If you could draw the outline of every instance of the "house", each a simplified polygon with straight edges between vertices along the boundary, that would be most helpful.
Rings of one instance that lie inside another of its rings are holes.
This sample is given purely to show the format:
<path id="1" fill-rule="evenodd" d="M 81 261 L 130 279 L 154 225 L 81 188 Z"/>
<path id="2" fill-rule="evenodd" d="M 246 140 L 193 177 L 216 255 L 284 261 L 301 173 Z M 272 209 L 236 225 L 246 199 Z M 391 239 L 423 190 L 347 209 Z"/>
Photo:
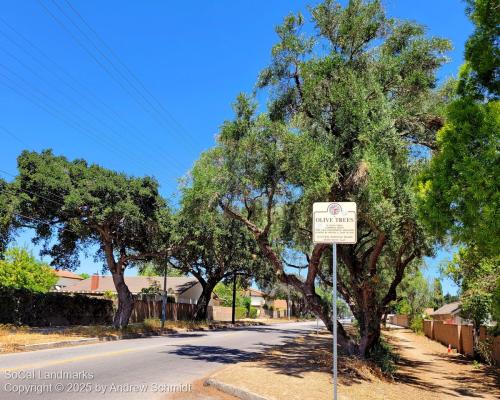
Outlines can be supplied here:
<path id="1" fill-rule="evenodd" d="M 263 306 L 266 303 L 265 298 L 265 293 L 256 289 L 251 288 L 246 290 L 245 295 L 245 296 L 250 297 L 251 301 L 251 306 L 259 308 Z"/>
<path id="2" fill-rule="evenodd" d="M 53 289 L 53 290 L 58 291 L 62 290 L 64 288 L 77 284 L 85 279 L 79 275 L 69 271 L 61 270 L 54 269 L 53 272 L 57 275 L 58 279 Z"/>
<path id="3" fill-rule="evenodd" d="M 442 321 L 446 323 L 450 323 L 459 324 L 466 323 L 466 321 L 461 318 L 459 314 L 461 310 L 461 303 L 459 301 L 446 304 L 434 311 L 428 315 L 434 320 L 438 320 Z"/>
<path id="4" fill-rule="evenodd" d="M 202 292 L 202 286 L 196 278 L 190 277 L 167 277 L 167 294 L 174 296 L 177 303 L 196 304 Z M 116 291 L 113 280 L 111 276 L 94 275 L 77 284 L 60 290 L 66 293 L 76 293 L 94 296 L 101 296 L 107 293 L 116 293 Z M 163 290 L 163 284 L 164 278 L 160 276 L 126 276 L 125 281 L 129 289 L 134 296 L 143 293 L 143 289 L 148 289 L 153 288 L 159 291 Z"/>

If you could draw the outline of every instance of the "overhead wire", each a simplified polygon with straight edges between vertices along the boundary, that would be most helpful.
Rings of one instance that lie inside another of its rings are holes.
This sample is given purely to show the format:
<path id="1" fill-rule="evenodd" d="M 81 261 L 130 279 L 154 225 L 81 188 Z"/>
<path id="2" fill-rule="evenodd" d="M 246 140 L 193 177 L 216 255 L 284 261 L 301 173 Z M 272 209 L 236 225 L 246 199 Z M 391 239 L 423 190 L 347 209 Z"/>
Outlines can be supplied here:
<path id="1" fill-rule="evenodd" d="M 100 59 L 59 17 L 46 6 L 42 0 L 37 0 L 44 10 L 83 50 L 96 62 L 98 66 L 102 68 L 109 77 L 120 87 L 147 113 L 160 125 L 168 131 L 179 134 L 166 124 L 164 120 L 160 118 L 161 115 L 157 109 L 145 95 L 140 91 L 137 88 L 109 58 L 89 37 L 73 20 L 61 7 L 58 3 L 52 0 L 60 12 L 80 33 L 91 45 L 101 57 Z M 139 96 L 134 94 L 125 83 L 127 83 Z M 149 105 L 153 110 L 151 110 L 145 105 Z M 123 79 L 120 79 L 115 75 L 117 74 Z M 109 64 L 113 70 L 106 65 Z"/>
<path id="2" fill-rule="evenodd" d="M 115 133 L 115 140 L 110 142 L 112 146 L 115 145 L 116 141 L 122 139 L 120 132 L 115 128 L 90 110 L 79 101 L 70 96 L 55 85 L 54 84 L 53 89 L 71 102 L 75 104 L 80 108 L 87 114 L 92 118 L 105 127 L 111 131 Z M 46 79 L 38 72 L 30 66 L 23 62 L 23 61 L 7 50 L 1 47 L 0 46 L 0 50 L 4 52 L 13 59 L 34 75 L 41 81 L 47 82 L 50 86 L 50 82 Z M 169 160 L 176 165 L 180 172 L 182 168 L 177 160 Z M 11 73 L 17 76 L 21 79 L 26 83 L 29 83 L 18 74 L 11 71 Z M 150 152 L 150 156 L 153 156 L 154 153 L 151 152 L 147 146 L 146 149 Z M 51 97 L 45 93 L 45 97 Z M 2 65 L 5 69 L 9 68 Z M 105 132 L 101 132 L 102 135 Z M 172 167 L 169 164 L 168 167 Z"/>
<path id="3" fill-rule="evenodd" d="M 84 24 L 93 34 L 99 41 L 111 54 L 119 63 L 140 86 L 149 96 L 180 129 L 188 136 L 192 137 L 188 130 L 168 111 L 158 99 L 146 86 L 137 76 L 122 60 L 118 55 L 102 38 L 98 33 L 87 21 L 83 16 L 72 4 L 69 0 L 64 0 L 68 6 L 79 18 Z"/>

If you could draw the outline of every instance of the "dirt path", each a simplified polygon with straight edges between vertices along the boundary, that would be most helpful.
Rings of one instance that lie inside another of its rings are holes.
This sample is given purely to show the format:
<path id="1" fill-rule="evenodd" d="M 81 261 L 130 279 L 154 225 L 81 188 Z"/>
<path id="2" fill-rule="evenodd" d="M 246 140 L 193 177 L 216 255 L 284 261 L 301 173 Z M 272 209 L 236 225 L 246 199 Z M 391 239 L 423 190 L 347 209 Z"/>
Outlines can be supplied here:
<path id="1" fill-rule="evenodd" d="M 500 399 L 500 377 L 498 368 L 480 366 L 475 368 L 473 363 L 456 354 L 448 355 L 446 347 L 423 336 L 417 335 L 406 329 L 384 330 L 384 336 L 394 347 L 400 356 L 398 370 L 394 380 L 389 380 L 381 375 L 372 365 L 353 357 L 340 357 L 339 362 L 339 400 L 449 400 L 474 399 L 479 400 Z M 271 400 L 330 400 L 332 396 L 332 358 L 331 335 L 325 332 L 289 340 L 286 344 L 272 348 L 258 358 L 234 364 L 211 375 L 212 379 L 255 393 Z M 202 382 L 198 382 L 193 393 L 175 397 L 175 400 L 192 400 L 196 399 L 217 400 L 228 399 L 214 389 L 203 387 Z"/>
<path id="2" fill-rule="evenodd" d="M 473 365 L 470 361 L 458 354 L 448 354 L 446 347 L 423 336 L 417 335 L 407 329 L 398 329 L 385 332 L 385 336 L 397 349 L 400 356 L 399 367 L 396 379 L 397 383 L 421 389 L 434 394 L 434 398 L 445 399 L 500 399 L 500 382 L 499 369 Z"/>

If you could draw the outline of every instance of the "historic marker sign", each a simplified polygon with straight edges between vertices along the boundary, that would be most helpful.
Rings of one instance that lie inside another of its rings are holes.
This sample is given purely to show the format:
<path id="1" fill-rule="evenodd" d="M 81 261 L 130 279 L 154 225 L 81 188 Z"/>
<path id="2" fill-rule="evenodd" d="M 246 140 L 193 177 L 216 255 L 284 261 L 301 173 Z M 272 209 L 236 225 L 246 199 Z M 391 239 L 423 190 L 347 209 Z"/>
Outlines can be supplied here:
<path id="1" fill-rule="evenodd" d="M 313 243 L 322 243 L 353 244 L 357 242 L 357 210 L 355 202 L 319 202 L 313 204 Z"/>

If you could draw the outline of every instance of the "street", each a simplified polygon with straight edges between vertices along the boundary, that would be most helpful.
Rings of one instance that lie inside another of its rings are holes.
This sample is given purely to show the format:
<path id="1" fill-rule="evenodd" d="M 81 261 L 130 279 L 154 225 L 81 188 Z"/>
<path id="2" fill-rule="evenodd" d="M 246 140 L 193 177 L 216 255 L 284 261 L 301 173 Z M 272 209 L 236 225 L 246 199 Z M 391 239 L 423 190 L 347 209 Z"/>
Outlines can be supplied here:
<path id="1" fill-rule="evenodd" d="M 97 344 L 10 354 L 0 356 L 0 399 L 86 399 L 102 397 L 106 399 L 151 399 L 167 397 L 168 393 L 189 390 L 189 384 L 224 366 L 247 359 L 257 352 L 263 351 L 270 346 L 282 343 L 286 340 L 303 334 L 316 327 L 316 322 L 299 322 L 240 328 L 226 331 L 188 332 L 165 336 L 105 342 Z"/>

